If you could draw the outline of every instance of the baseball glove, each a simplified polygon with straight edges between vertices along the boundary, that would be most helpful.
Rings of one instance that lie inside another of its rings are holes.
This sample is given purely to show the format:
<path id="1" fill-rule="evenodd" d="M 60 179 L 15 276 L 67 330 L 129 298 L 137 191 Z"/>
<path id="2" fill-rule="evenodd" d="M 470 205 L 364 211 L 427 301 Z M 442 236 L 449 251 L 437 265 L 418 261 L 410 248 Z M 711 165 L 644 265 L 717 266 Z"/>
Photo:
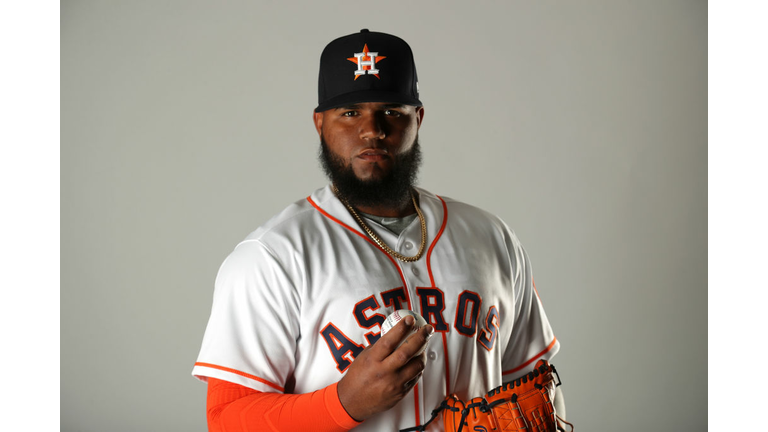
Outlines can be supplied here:
<path id="1" fill-rule="evenodd" d="M 548 432 L 565 431 L 563 424 L 570 426 L 570 432 L 574 430 L 573 425 L 557 416 L 552 400 L 556 387 L 561 384 L 555 368 L 544 360 L 539 360 L 534 370 L 526 375 L 489 391 L 485 396 L 463 401 L 454 394 L 448 396 L 438 408 L 433 411 L 431 420 L 421 426 L 406 430 L 421 431 L 442 412 L 445 432 L 501 431 L 506 432 Z"/>

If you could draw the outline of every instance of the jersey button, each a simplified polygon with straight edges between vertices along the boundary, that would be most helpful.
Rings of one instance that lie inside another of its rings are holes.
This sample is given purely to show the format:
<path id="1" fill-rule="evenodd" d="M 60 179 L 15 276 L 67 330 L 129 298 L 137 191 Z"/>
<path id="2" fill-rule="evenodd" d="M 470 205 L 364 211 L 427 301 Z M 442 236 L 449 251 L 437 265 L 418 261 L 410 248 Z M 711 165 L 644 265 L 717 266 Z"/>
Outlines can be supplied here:
<path id="1" fill-rule="evenodd" d="M 409 250 L 413 248 L 413 244 L 410 242 L 406 242 L 404 245 L 405 249 Z"/>
<path id="2" fill-rule="evenodd" d="M 428 353 L 428 358 L 433 361 L 436 360 L 437 356 L 436 352 L 430 350 Z"/>
<path id="3" fill-rule="evenodd" d="M 412 273 L 417 276 L 419 275 L 419 271 L 418 268 L 414 267 L 412 269 Z"/>

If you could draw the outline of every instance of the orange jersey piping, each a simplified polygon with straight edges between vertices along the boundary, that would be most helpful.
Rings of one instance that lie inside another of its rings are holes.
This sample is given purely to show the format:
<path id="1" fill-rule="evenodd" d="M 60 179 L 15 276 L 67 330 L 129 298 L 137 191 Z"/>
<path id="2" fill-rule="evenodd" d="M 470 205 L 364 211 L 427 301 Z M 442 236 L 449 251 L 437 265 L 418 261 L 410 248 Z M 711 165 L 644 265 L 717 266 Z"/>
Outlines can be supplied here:
<path id="1" fill-rule="evenodd" d="M 428 250 L 426 263 L 431 284 L 432 287 L 436 287 L 435 284 L 431 266 L 431 255 L 435 246 L 443 233 L 447 223 L 447 206 L 444 200 L 439 196 L 437 196 L 441 201 L 444 213 L 443 214 L 443 220 L 440 228 L 434 240 L 430 246 Z"/>
<path id="2" fill-rule="evenodd" d="M 557 342 L 557 338 L 553 338 L 552 342 L 543 350 L 527 361 L 519 366 L 513 369 L 506 371 L 502 372 L 502 375 L 505 375 L 516 372 L 524 368 L 535 361 L 540 357 L 549 351 L 554 347 Z"/>

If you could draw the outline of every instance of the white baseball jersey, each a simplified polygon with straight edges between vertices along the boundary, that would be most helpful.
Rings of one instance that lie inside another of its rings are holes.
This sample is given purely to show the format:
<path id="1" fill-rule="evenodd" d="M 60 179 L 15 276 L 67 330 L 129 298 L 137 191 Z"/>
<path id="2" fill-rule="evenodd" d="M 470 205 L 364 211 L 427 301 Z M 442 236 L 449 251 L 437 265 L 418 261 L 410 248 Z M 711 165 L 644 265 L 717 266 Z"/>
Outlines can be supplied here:
<path id="1" fill-rule="evenodd" d="M 325 387 L 340 380 L 357 354 L 380 338 L 380 326 L 392 311 L 403 308 L 419 312 L 436 330 L 427 347 L 427 363 L 421 381 L 398 405 L 363 422 L 356 430 L 369 431 L 397 430 L 424 423 L 447 395 L 453 393 L 468 400 L 533 369 L 536 360 L 553 358 L 559 348 L 533 284 L 530 261 L 515 235 L 500 219 L 479 209 L 417 188 L 419 202 L 427 224 L 427 249 L 417 262 L 405 263 L 390 257 L 364 234 L 345 207 L 326 186 L 284 210 L 242 241 L 225 260 L 216 279 L 212 310 L 193 375 L 200 379 L 214 377 L 265 392 L 306 393 Z M 398 236 L 371 222 L 385 243 L 403 255 L 413 256 L 421 243 L 420 225 L 417 218 Z M 440 421 L 432 422 L 430 430 L 443 430 Z"/>

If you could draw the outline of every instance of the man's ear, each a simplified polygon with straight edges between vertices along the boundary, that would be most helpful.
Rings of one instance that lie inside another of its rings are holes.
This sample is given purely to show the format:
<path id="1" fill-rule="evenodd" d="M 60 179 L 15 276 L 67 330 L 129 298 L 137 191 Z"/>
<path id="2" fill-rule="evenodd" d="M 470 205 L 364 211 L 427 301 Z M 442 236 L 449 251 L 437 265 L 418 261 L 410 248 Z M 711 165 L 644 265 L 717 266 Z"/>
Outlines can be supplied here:
<path id="1" fill-rule="evenodd" d="M 322 135 L 322 134 L 323 112 L 313 112 L 313 121 L 315 125 L 318 135 Z"/>
<path id="2" fill-rule="evenodd" d="M 424 107 L 422 106 L 416 108 L 417 120 L 417 128 L 420 127 L 424 117 Z"/>

